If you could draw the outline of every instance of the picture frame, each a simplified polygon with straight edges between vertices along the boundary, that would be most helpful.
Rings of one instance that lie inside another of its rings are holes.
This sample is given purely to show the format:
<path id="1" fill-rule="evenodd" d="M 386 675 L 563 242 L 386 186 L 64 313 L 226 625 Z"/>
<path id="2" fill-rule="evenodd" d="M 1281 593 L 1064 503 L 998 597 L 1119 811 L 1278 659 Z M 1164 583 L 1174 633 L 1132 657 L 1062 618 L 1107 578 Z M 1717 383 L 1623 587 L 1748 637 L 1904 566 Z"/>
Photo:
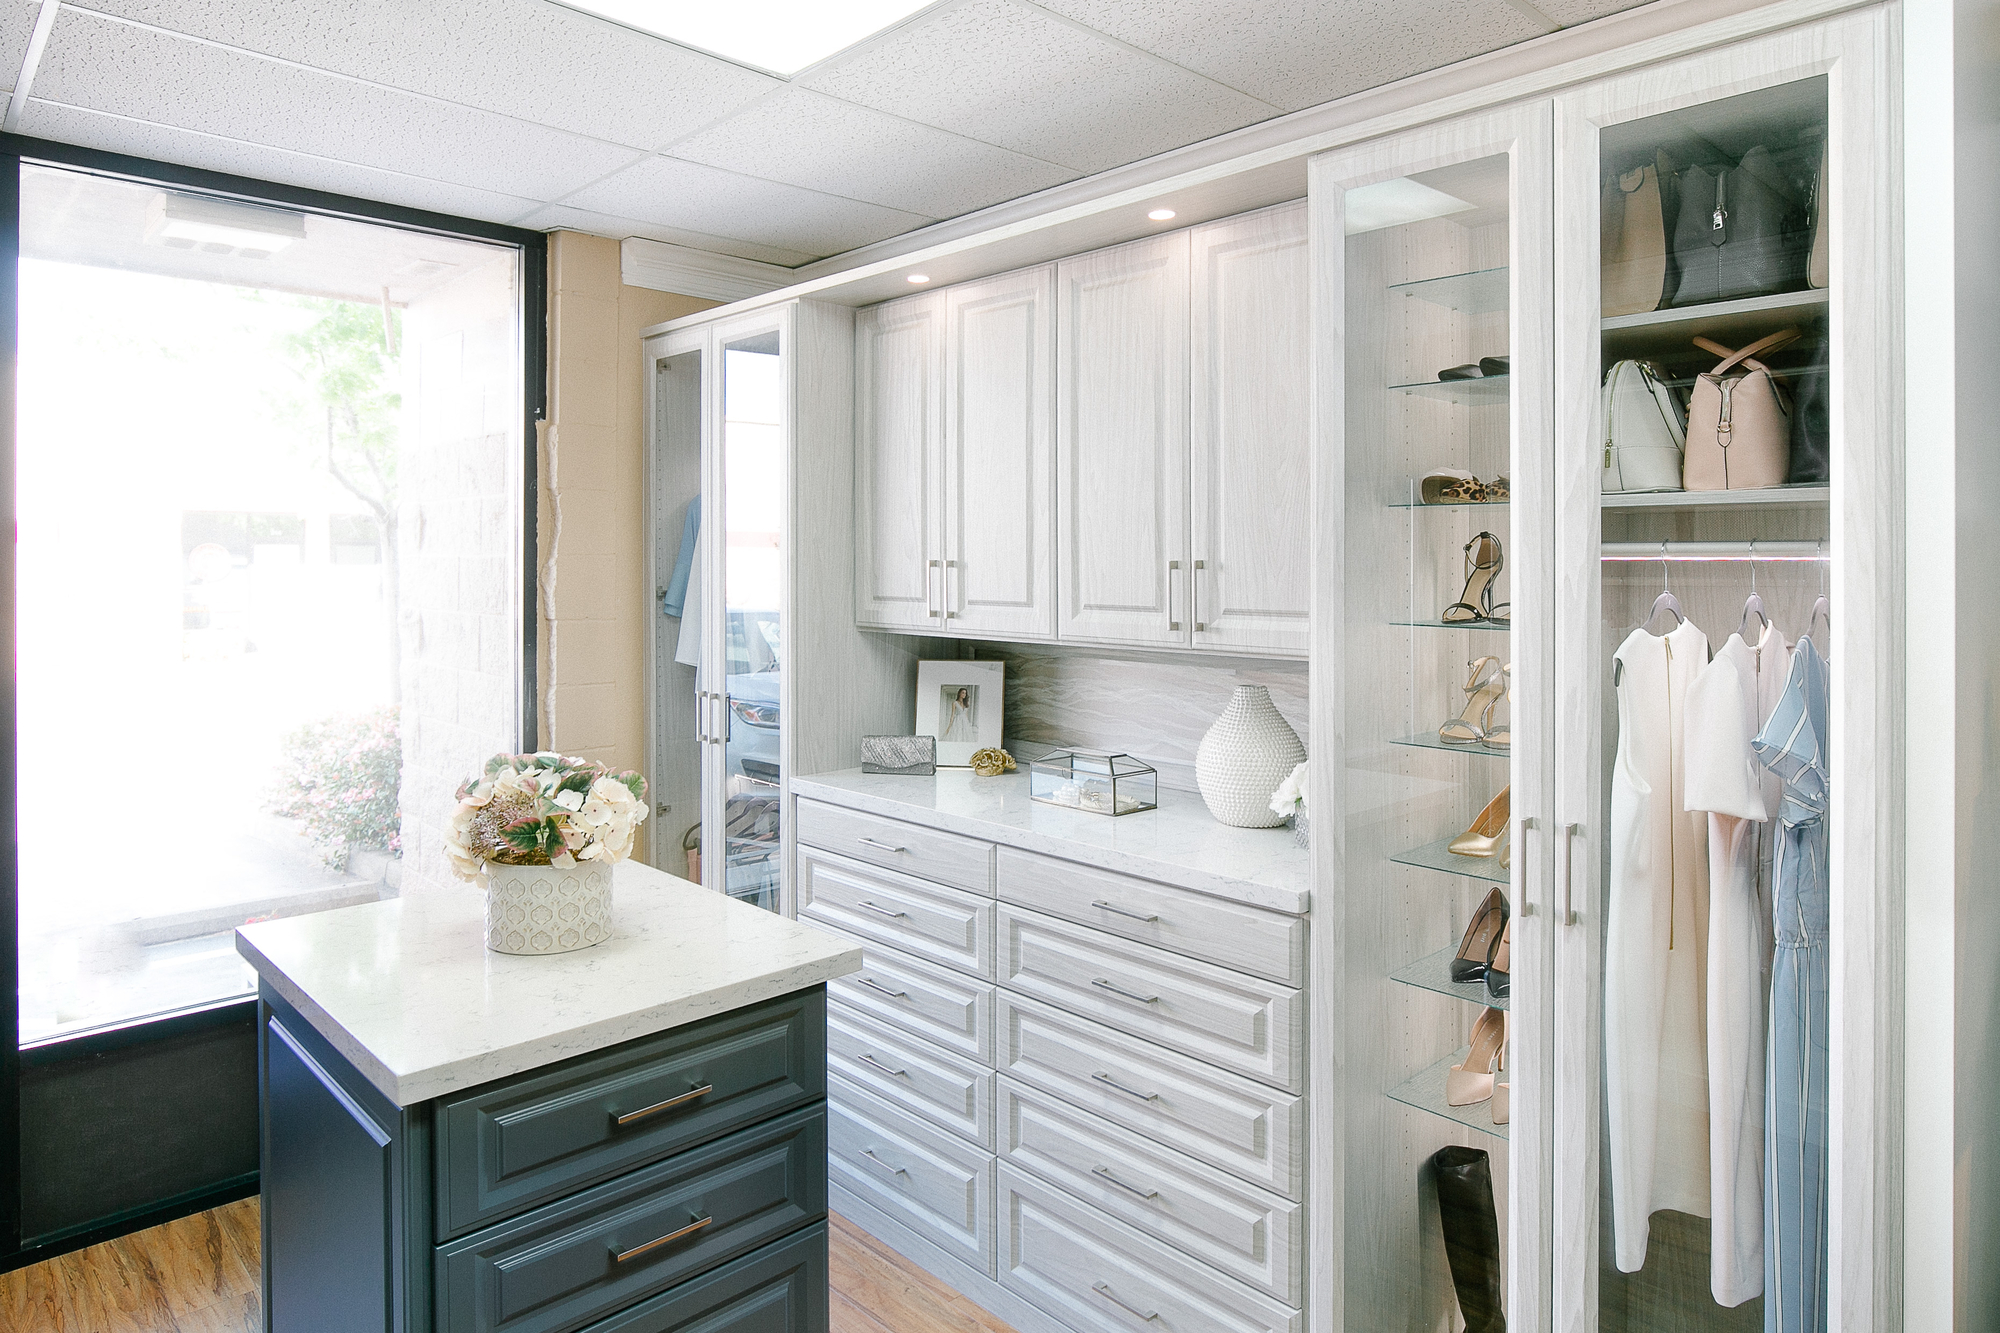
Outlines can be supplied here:
<path id="1" fill-rule="evenodd" d="M 949 660 L 919 662 L 914 733 L 936 738 L 936 762 L 939 767 L 969 767 L 972 754 L 982 748 L 1001 747 L 1003 738 L 1004 663 Z"/>

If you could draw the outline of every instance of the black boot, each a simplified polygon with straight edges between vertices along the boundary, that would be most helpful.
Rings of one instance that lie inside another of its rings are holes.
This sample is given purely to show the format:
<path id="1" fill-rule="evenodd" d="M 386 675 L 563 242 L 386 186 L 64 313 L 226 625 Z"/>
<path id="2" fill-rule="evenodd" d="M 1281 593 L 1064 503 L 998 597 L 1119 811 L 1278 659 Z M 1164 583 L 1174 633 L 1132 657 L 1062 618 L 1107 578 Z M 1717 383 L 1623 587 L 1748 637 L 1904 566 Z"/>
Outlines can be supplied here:
<path id="1" fill-rule="evenodd" d="M 1449 1145 L 1432 1156 L 1446 1254 L 1466 1333 L 1505 1333 L 1504 1296 L 1500 1260 L 1500 1241 L 1488 1155 L 1484 1150 Z"/>

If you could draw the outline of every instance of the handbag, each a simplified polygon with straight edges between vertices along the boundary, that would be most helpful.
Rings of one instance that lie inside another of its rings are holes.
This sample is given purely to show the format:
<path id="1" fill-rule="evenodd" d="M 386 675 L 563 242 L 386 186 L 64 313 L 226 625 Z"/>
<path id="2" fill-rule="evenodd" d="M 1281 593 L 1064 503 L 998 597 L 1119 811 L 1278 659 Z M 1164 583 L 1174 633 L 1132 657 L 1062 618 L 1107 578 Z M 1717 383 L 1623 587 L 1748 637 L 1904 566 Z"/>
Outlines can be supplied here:
<path id="1" fill-rule="evenodd" d="M 1670 262 L 1667 229 L 1668 208 L 1662 182 L 1672 180 L 1665 153 L 1656 153 L 1653 161 L 1607 178 L 1602 187 L 1600 209 L 1601 314 L 1606 317 L 1653 311 L 1664 306 L 1672 294 L 1674 276 Z"/>
<path id="2" fill-rule="evenodd" d="M 1796 327 L 1768 335 L 1735 352 L 1703 336 L 1692 339 L 1695 345 L 1724 357 L 1714 370 L 1698 375 L 1690 400 L 1683 483 L 1688 491 L 1757 489 L 1782 485 L 1788 478 L 1791 430 L 1790 407 L 1773 373 L 1754 356 L 1787 345 L 1801 336 Z"/>
<path id="3" fill-rule="evenodd" d="M 1811 187 L 1810 204 L 1811 218 L 1806 280 L 1813 289 L 1826 289 L 1830 284 L 1830 246 L 1827 221 L 1826 192 L 1828 178 L 1829 156 L 1828 146 L 1823 143 L 1819 169 Z"/>
<path id="4" fill-rule="evenodd" d="M 1603 388 L 1604 458 L 1601 490 L 1605 493 L 1681 490 L 1686 425 L 1678 398 L 1664 382 L 1659 366 L 1634 360 L 1617 361 L 1608 371 Z"/>
<path id="5" fill-rule="evenodd" d="M 1789 376 L 1792 404 L 1787 483 L 1826 485 L 1830 479 L 1830 418 L 1829 347 L 1822 331 L 1812 331 L 1790 350 L 1804 365 Z"/>
<path id="6" fill-rule="evenodd" d="M 1681 307 L 1797 289 L 1804 279 L 1804 234 L 1796 225 L 1800 212 L 1797 195 L 1767 148 L 1759 146 L 1746 153 L 1735 167 L 1715 170 L 1693 165 L 1681 172 L 1677 187 L 1679 200 L 1672 247 L 1678 278 L 1672 303 Z"/>
<path id="7" fill-rule="evenodd" d="M 930 776 L 935 774 L 935 738 L 927 735 L 905 736 L 865 736 L 861 738 L 862 770 L 864 774 Z"/>

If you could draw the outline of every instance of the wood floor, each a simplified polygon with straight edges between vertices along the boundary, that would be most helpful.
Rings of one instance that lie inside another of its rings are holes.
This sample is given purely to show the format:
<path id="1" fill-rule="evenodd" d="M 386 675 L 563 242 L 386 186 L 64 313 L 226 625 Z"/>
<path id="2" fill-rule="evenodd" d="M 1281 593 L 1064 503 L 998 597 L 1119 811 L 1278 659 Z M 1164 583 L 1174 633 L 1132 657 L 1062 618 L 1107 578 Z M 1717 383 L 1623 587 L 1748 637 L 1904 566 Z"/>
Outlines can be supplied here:
<path id="1" fill-rule="evenodd" d="M 8 1333 L 260 1333 L 261 1323 L 258 1202 L 252 1198 L 0 1276 L 0 1329 Z M 1014 1333 L 1011 1328 L 903 1259 L 844 1218 L 831 1217 L 831 1333 Z"/>

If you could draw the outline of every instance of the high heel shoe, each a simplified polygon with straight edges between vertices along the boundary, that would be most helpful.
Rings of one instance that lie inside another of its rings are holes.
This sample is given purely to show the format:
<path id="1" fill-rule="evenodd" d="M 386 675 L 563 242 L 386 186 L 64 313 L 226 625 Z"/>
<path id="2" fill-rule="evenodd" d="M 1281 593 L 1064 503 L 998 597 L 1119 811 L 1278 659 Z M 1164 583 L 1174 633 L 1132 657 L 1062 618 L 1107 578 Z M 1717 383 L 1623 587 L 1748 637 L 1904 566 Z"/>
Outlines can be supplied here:
<path id="1" fill-rule="evenodd" d="M 1471 624 L 1492 618 L 1492 585 L 1504 565 L 1504 552 L 1499 538 L 1494 533 L 1481 531 L 1462 548 L 1465 567 L 1465 584 L 1459 600 L 1446 607 L 1441 616 L 1441 622 L 1449 624 Z"/>
<path id="2" fill-rule="evenodd" d="M 1474 1024 L 1469 1035 L 1469 1049 L 1462 1063 L 1450 1066 L 1445 1075 L 1447 1103 L 1452 1106 L 1472 1105 L 1492 1097 L 1496 1066 L 1500 1059 L 1506 1033 L 1506 1017 L 1503 1011 L 1485 1007 Z"/>
<path id="3" fill-rule="evenodd" d="M 1438 727 L 1438 738 L 1449 744 L 1477 744 L 1486 741 L 1495 704 L 1505 688 L 1505 669 L 1498 658 L 1489 655 L 1480 657 L 1472 663 L 1464 689 L 1467 701 L 1460 715 L 1448 720 Z"/>
<path id="4" fill-rule="evenodd" d="M 1497 937 L 1492 940 L 1483 972 L 1486 991 L 1491 1000 L 1502 1001 L 1509 999 L 1511 986 L 1511 918 L 1503 924 Z"/>
<path id="5" fill-rule="evenodd" d="M 1490 1103 L 1490 1110 L 1494 1125 L 1505 1125 L 1509 1122 L 1511 1111 L 1511 1072 L 1508 1067 L 1507 1060 L 1511 1038 L 1511 1020 L 1503 1023 L 1503 1039 L 1499 1062 L 1499 1072 L 1495 1076 Z"/>
<path id="6" fill-rule="evenodd" d="M 1509 918 L 1508 900 L 1500 888 L 1496 887 L 1489 891 L 1474 912 L 1466 928 L 1456 955 L 1450 962 L 1449 972 L 1452 982 L 1471 982 L 1481 980 L 1489 966 L 1495 944 L 1506 928 Z"/>
<path id="7" fill-rule="evenodd" d="M 1449 843 L 1447 850 L 1456 855 L 1483 857 L 1491 857 L 1499 854 L 1509 824 L 1511 784 L 1493 798 L 1468 828 Z"/>
<path id="8" fill-rule="evenodd" d="M 1497 696 L 1489 705 L 1480 725 L 1483 731 L 1482 744 L 1490 749 L 1505 750 L 1511 748 L 1511 721 L 1495 727 L 1492 720 L 1492 714 L 1499 701 Z M 1501 677 L 1504 684 L 1504 698 L 1511 705 L 1512 697 L 1511 662 L 1501 667 Z"/>

